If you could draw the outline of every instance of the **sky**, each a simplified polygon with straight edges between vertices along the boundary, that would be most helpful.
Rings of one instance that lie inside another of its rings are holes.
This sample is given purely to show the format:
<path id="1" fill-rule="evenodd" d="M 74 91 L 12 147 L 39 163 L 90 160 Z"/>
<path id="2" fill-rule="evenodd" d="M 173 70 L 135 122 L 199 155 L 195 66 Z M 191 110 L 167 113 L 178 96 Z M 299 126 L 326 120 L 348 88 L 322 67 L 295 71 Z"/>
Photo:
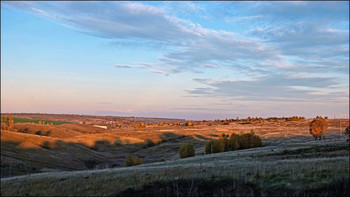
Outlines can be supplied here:
<path id="1" fill-rule="evenodd" d="M 1 1 L 1 113 L 25 112 L 34 113 L 54 113 L 176 118 L 203 120 L 244 117 L 302 116 L 309 117 L 322 116 L 347 118 L 349 114 L 349 2 L 344 1 L 332 2 L 321 1 L 263 2 L 247 2 L 243 1 L 223 2 L 208 1 L 184 2 L 143 1 L 139 2 L 87 2 Z"/>

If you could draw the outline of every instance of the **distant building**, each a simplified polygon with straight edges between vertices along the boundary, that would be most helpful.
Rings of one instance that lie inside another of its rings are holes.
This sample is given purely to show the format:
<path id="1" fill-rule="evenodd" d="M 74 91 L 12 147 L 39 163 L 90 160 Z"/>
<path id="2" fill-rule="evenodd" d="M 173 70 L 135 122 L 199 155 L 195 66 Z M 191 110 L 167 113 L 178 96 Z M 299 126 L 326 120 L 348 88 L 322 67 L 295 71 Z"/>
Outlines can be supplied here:
<path id="1" fill-rule="evenodd" d="M 92 125 L 95 127 L 106 129 L 107 129 L 107 126 L 97 125 Z"/>

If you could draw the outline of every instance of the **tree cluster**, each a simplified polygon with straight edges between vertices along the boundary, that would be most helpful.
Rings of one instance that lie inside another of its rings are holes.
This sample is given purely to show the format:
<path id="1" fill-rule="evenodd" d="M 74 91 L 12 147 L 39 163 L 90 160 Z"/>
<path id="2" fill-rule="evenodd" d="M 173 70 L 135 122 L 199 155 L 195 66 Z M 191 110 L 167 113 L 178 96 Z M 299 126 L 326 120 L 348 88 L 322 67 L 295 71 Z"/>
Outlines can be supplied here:
<path id="1" fill-rule="evenodd" d="M 235 119 L 227 119 L 227 118 L 223 120 L 218 119 L 214 121 L 220 123 L 224 125 L 227 125 L 232 122 L 238 122 L 242 124 L 249 124 L 254 122 L 263 123 L 266 121 L 271 122 L 276 122 L 280 120 L 285 121 L 298 121 L 303 120 L 306 118 L 301 116 L 283 117 L 270 117 L 266 118 L 258 117 L 252 117 L 248 116 L 247 118 L 243 119 L 239 119 L 239 117 L 238 117 Z"/>
<path id="2" fill-rule="evenodd" d="M 205 152 L 206 154 L 222 152 L 231 151 L 242 149 L 252 148 L 257 147 L 261 147 L 262 145 L 262 141 L 260 137 L 256 135 L 255 135 L 253 131 L 249 132 L 251 133 L 247 133 L 240 135 L 233 133 L 232 133 L 230 138 L 228 134 L 224 134 L 220 136 L 218 140 L 211 140 L 206 144 L 205 148 Z"/>

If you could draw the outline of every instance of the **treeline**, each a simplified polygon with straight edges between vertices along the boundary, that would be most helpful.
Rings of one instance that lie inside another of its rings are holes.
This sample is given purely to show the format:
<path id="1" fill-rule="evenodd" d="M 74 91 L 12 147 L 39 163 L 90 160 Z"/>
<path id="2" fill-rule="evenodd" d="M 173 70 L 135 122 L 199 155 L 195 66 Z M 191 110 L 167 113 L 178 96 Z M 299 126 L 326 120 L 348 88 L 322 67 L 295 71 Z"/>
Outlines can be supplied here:
<path id="1" fill-rule="evenodd" d="M 194 125 L 194 121 L 188 121 L 184 122 L 162 122 L 150 124 L 142 122 L 138 123 L 130 124 L 125 126 L 123 125 L 113 124 L 115 125 L 106 125 L 112 128 L 125 128 L 125 127 L 142 129 L 149 127 L 153 127 L 170 126 L 192 126 Z"/>
<path id="2" fill-rule="evenodd" d="M 227 118 L 224 120 L 217 119 L 213 121 L 216 122 L 220 122 L 218 123 L 228 124 L 232 122 L 237 122 L 245 124 L 249 124 L 255 122 L 257 122 L 262 123 L 266 121 L 270 122 L 283 121 L 298 121 L 303 120 L 306 118 L 301 116 L 283 117 L 270 117 L 266 118 L 258 117 L 252 117 L 248 116 L 248 117 L 244 119 L 240 119 L 238 116 L 236 119 L 227 119 Z M 204 120 L 203 122 L 205 122 Z M 207 120 L 206 122 L 208 122 Z"/>
<path id="3" fill-rule="evenodd" d="M 233 122 L 237 122 L 241 124 L 250 124 L 258 122 L 259 123 L 269 122 L 286 121 L 298 121 L 303 120 L 306 118 L 301 116 L 281 117 L 270 117 L 266 118 L 258 117 L 252 117 L 248 116 L 247 118 L 243 119 L 238 118 L 234 119 L 229 119 L 227 118 L 223 120 L 217 119 L 213 121 L 209 120 L 195 121 L 191 121 L 189 120 L 185 122 L 162 122 L 150 124 L 144 123 L 143 122 L 139 123 L 130 124 L 126 126 L 120 125 L 113 126 L 112 128 L 115 127 L 123 128 L 125 127 L 138 128 L 142 130 L 142 129 L 150 126 L 154 127 L 161 126 L 188 126 L 201 125 L 205 124 L 209 126 L 215 125 L 219 124 L 228 125 Z"/>
<path id="4" fill-rule="evenodd" d="M 161 126 L 188 126 L 201 125 L 205 124 L 210 126 L 219 124 L 228 125 L 233 122 L 237 122 L 241 124 L 250 124 L 258 122 L 259 123 L 269 122 L 286 121 L 298 121 L 303 120 L 306 118 L 301 116 L 283 117 L 270 117 L 266 118 L 258 117 L 252 117 L 248 116 L 247 118 L 243 119 L 239 119 L 238 117 L 235 119 L 227 119 L 227 118 L 223 120 L 217 119 L 213 121 L 209 120 L 196 121 L 176 122 L 162 122 L 155 124 L 149 124 L 149 125 L 141 123 L 136 123 L 132 125 L 127 126 L 129 127 L 140 128 L 145 128 L 148 126 L 154 126 L 152 127 Z"/>
<path id="5" fill-rule="evenodd" d="M 208 154 L 215 153 L 245 149 L 257 147 L 261 147 L 262 145 L 262 141 L 260 137 L 256 135 L 255 135 L 253 131 L 249 132 L 251 133 L 247 133 L 240 135 L 233 133 L 232 133 L 230 137 L 228 134 L 222 134 L 219 139 L 215 140 L 210 140 L 205 146 L 205 153 Z"/>

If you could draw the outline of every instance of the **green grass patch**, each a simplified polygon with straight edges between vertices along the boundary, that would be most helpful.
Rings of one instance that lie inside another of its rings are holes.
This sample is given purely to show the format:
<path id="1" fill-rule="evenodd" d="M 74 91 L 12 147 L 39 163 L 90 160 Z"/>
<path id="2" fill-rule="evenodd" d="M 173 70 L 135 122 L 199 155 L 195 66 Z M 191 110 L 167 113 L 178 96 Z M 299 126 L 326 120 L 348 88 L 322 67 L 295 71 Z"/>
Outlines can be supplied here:
<path id="1" fill-rule="evenodd" d="M 66 124 L 70 124 L 73 122 L 58 121 L 46 120 L 32 119 L 22 118 L 18 118 L 14 117 L 14 119 L 13 117 L 14 123 L 33 123 L 33 122 L 38 124 L 40 120 L 41 121 L 44 121 L 45 124 L 49 123 L 53 123 L 55 125 Z"/>

